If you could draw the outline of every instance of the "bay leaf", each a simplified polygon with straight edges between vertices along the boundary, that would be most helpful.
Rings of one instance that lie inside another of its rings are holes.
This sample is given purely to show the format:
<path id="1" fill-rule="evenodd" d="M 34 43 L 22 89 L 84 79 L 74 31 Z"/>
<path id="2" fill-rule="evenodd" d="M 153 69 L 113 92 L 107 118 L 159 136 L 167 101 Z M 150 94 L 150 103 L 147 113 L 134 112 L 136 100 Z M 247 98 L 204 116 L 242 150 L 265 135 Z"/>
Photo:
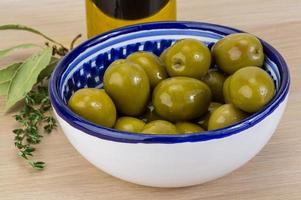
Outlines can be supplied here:
<path id="1" fill-rule="evenodd" d="M 0 30 L 20 30 L 29 32 L 39 35 L 52 42 L 61 45 L 59 46 L 63 46 L 62 44 L 54 40 L 43 33 L 35 29 L 24 25 L 16 24 L 8 24 L 4 25 L 0 25 Z"/>
<path id="2" fill-rule="evenodd" d="M 19 45 L 5 49 L 0 49 L 0 59 L 4 57 L 8 54 L 16 50 L 20 49 L 24 49 L 36 47 L 40 47 L 41 48 L 39 45 L 33 44 L 22 44 L 20 45 Z"/>
<path id="3" fill-rule="evenodd" d="M 22 63 L 20 62 L 16 63 L 14 63 L 0 69 L 0 84 L 4 82 L 10 81 L 15 73 Z"/>
<path id="4" fill-rule="evenodd" d="M 51 77 L 50 76 L 56 66 L 60 59 L 56 58 L 57 57 L 52 57 L 50 62 L 46 68 L 42 70 L 38 77 L 38 82 L 42 80 L 47 77 Z"/>
<path id="5" fill-rule="evenodd" d="M 0 96 L 6 96 L 8 94 L 8 90 L 10 82 L 10 81 L 6 82 L 5 82 L 1 84 L 0 85 Z"/>
<path id="6" fill-rule="evenodd" d="M 24 61 L 17 71 L 12 80 L 10 83 L 8 91 L 7 102 L 6 100 L 5 110 L 7 110 L 17 103 L 18 101 L 22 100 L 25 96 L 32 88 L 37 81 L 39 75 L 41 71 L 47 67 L 51 60 L 52 54 L 52 48 L 46 48 L 41 52 L 37 53 L 33 55 Z"/>
<path id="7" fill-rule="evenodd" d="M 22 63 L 14 63 L 7 66 L 0 70 L 0 95 L 7 95 L 8 89 L 10 82 L 20 66 L 21 66 Z"/>

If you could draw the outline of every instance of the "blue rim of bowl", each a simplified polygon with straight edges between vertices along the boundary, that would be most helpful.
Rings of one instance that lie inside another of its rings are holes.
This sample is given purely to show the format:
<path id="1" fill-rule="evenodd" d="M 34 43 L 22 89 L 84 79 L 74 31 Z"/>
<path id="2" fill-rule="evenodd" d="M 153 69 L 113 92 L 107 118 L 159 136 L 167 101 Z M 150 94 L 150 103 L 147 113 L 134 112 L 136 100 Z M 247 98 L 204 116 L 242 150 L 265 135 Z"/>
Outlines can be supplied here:
<path id="1" fill-rule="evenodd" d="M 118 131 L 114 129 L 101 126 L 95 124 L 82 118 L 71 111 L 60 96 L 59 88 L 60 78 L 65 69 L 65 67 L 81 52 L 95 44 L 120 35 L 137 31 L 155 29 L 169 28 L 186 29 L 199 29 L 211 31 L 224 35 L 235 33 L 244 32 L 240 30 L 224 26 L 214 24 L 198 22 L 180 21 L 165 21 L 161 22 L 157 22 L 140 24 L 121 28 L 99 35 L 86 41 L 68 53 L 59 63 L 52 74 L 49 86 L 50 99 L 55 112 L 65 121 L 73 127 L 82 131 L 87 134 L 103 139 L 117 142 L 130 143 L 161 143 L 165 144 L 172 143 L 195 142 L 205 141 L 227 137 L 241 132 L 253 126 L 261 121 L 271 114 L 284 100 L 288 94 L 290 83 L 289 71 L 286 62 L 276 49 L 263 40 L 261 39 L 264 48 L 265 54 L 275 62 L 281 75 L 280 87 L 273 99 L 261 110 L 238 123 L 221 129 L 201 133 L 173 135 L 163 134 L 158 135 L 146 134 L 141 134 Z"/>

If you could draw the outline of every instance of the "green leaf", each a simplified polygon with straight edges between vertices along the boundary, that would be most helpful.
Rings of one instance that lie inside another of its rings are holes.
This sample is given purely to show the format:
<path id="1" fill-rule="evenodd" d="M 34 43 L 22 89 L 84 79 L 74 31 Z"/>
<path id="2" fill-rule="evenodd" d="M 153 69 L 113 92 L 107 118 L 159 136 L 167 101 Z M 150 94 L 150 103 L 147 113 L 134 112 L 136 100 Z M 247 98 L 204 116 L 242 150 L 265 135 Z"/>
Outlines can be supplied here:
<path id="1" fill-rule="evenodd" d="M 16 50 L 20 49 L 24 49 L 36 47 L 40 47 L 41 49 L 41 46 L 34 44 L 20 44 L 22 45 L 18 45 L 7 49 L 4 49 L 0 50 L 0 59 L 4 57 L 8 54 Z"/>
<path id="2" fill-rule="evenodd" d="M 6 82 L 2 84 L 0 84 L 0 96 L 6 96 L 8 94 L 8 90 L 10 82 Z"/>
<path id="3" fill-rule="evenodd" d="M 12 80 L 9 86 L 7 100 L 5 109 L 7 110 L 12 107 L 16 103 L 24 98 L 26 95 L 32 88 L 37 81 L 37 79 L 41 71 L 46 68 L 49 63 L 50 63 L 52 54 L 52 49 L 50 48 L 46 48 L 41 52 L 33 55 L 23 62 L 24 63 L 20 66 Z"/>
<path id="4" fill-rule="evenodd" d="M 44 169 L 45 165 L 46 165 L 45 162 L 38 161 L 34 161 L 30 160 L 27 162 L 34 168 L 38 170 L 40 170 Z"/>
<path id="5" fill-rule="evenodd" d="M 17 70 L 18 70 L 22 63 L 14 63 L 7 66 L 0 70 L 0 95 L 7 95 L 8 93 L 8 91 L 9 85 L 11 81 Z"/>
<path id="6" fill-rule="evenodd" d="M 39 82 L 45 78 L 50 76 L 56 66 L 59 61 L 59 59 L 55 57 L 52 57 L 50 62 L 48 66 L 39 74 L 38 81 Z"/>
<path id="7" fill-rule="evenodd" d="M 0 70 L 0 84 L 11 80 L 14 75 L 22 63 L 15 63 L 11 64 L 5 67 Z"/>
<path id="8" fill-rule="evenodd" d="M 58 44 L 63 47 L 64 46 L 60 43 L 56 41 L 39 31 L 33 28 L 26 26 L 18 24 L 8 24 L 4 25 L 0 25 L 0 30 L 21 30 L 26 31 L 37 34 L 38 35 L 39 35 L 52 42 Z"/>

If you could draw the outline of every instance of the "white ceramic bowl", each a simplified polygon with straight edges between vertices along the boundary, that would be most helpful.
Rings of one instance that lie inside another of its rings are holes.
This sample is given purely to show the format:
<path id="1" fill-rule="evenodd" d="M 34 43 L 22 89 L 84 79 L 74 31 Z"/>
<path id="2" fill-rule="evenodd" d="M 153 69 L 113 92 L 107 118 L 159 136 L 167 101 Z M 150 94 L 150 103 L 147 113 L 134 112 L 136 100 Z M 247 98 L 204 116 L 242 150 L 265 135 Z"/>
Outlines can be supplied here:
<path id="1" fill-rule="evenodd" d="M 78 151 L 82 155 L 95 166 L 111 175 L 130 182 L 148 186 L 163 187 L 177 187 L 188 186 L 203 183 L 223 176 L 240 167 L 256 155 L 268 141 L 274 132 L 286 107 L 290 80 L 288 69 L 281 55 L 272 47 L 262 40 L 266 56 L 264 69 L 272 76 L 275 82 L 277 93 L 270 103 L 261 110 L 241 122 L 225 128 L 204 133 L 180 135 L 154 135 L 127 133 L 99 126 L 88 121 L 75 114 L 67 107 L 66 102 L 73 92 L 80 88 L 87 87 L 101 87 L 103 74 L 107 66 L 113 61 L 120 58 L 124 58 L 131 53 L 140 50 L 151 51 L 158 55 L 176 40 L 183 38 L 195 38 L 204 42 L 210 47 L 219 39 L 228 34 L 241 32 L 235 29 L 217 25 L 193 22 L 159 22 L 127 27 L 103 34 L 85 42 L 72 51 L 59 63 L 54 72 L 50 84 L 50 97 L 55 113 L 63 131 L 71 143 Z"/>

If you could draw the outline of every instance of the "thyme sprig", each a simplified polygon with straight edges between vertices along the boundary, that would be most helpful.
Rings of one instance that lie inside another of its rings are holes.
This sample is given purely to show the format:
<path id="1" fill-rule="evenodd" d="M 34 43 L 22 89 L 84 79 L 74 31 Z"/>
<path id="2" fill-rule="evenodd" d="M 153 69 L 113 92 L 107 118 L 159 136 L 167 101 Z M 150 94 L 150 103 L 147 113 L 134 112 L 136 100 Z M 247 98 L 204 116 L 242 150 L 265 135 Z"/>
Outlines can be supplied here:
<path id="1" fill-rule="evenodd" d="M 15 120 L 20 123 L 21 127 L 13 130 L 13 132 L 15 135 L 14 142 L 15 140 L 15 145 L 19 151 L 18 155 L 23 158 L 26 159 L 31 166 L 36 169 L 43 169 L 45 166 L 45 162 L 32 160 L 30 157 L 33 157 L 33 152 L 36 150 L 33 146 L 40 143 L 44 133 L 49 134 L 57 127 L 56 120 L 52 117 L 50 112 L 51 108 L 51 104 L 49 99 L 47 87 L 42 85 L 42 82 L 39 85 L 25 96 L 24 106 L 21 110 L 20 113 L 14 116 Z"/>

